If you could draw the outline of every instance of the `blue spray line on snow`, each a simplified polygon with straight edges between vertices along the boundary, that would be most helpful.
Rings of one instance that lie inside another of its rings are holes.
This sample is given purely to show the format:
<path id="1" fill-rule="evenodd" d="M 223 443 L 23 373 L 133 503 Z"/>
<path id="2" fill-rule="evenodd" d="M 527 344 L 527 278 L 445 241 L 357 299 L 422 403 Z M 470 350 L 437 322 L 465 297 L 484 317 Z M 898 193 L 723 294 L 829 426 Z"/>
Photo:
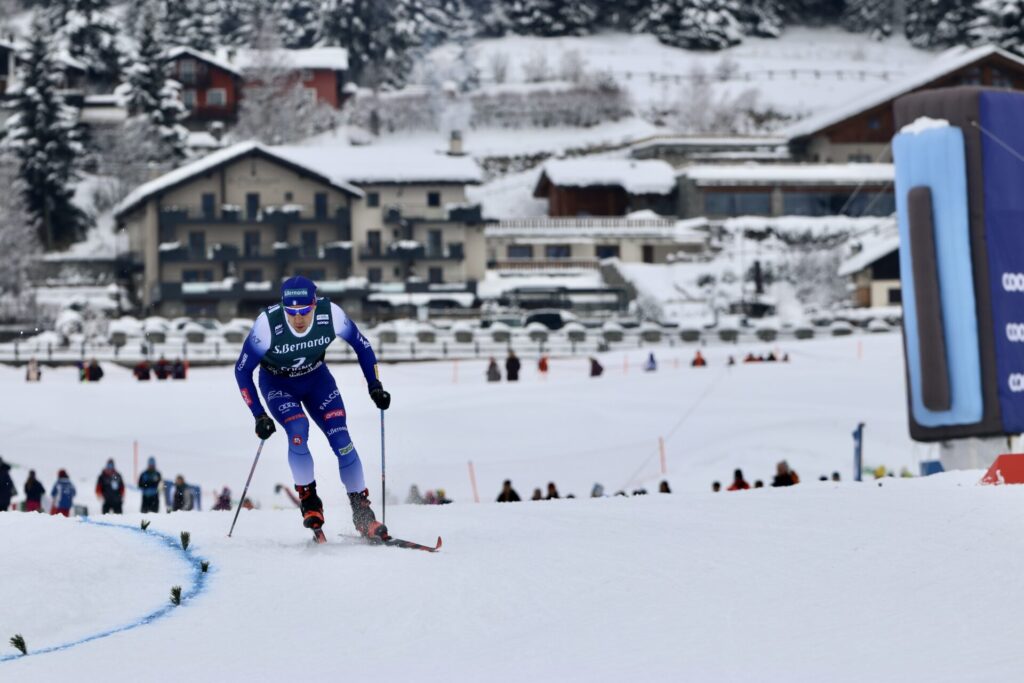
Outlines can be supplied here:
<path id="1" fill-rule="evenodd" d="M 182 603 L 195 597 L 205 590 L 207 573 L 203 572 L 201 566 L 202 559 L 194 554 L 191 549 L 183 550 L 179 539 L 163 532 L 148 530 L 126 525 L 95 521 L 86 517 L 81 522 L 95 526 L 109 527 L 137 533 L 150 538 L 178 552 L 181 556 L 192 568 L 192 585 L 187 591 L 183 590 L 181 596 Z M 132 622 L 62 644 L 33 650 L 30 642 L 28 653 L 24 655 L 20 654 L 0 655 L 0 663 L 23 658 L 66 650 L 87 643 L 143 626 L 170 615 L 178 606 L 171 604 L 169 600 L 166 605 Z M 7 638 L 14 634 L 0 634 Z M 167 595 L 169 596 L 170 586 L 167 586 Z"/>

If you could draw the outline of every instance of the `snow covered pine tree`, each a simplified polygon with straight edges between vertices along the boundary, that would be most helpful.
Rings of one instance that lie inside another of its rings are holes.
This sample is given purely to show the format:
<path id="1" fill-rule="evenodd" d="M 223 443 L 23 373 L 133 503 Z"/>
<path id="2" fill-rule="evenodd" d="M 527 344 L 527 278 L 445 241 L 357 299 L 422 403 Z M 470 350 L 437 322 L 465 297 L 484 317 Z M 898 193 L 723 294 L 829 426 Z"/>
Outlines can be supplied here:
<path id="1" fill-rule="evenodd" d="M 742 29 L 737 19 L 728 9 L 728 0 L 656 0 L 645 14 L 641 16 L 634 26 L 634 32 L 650 33 L 657 37 L 659 41 L 668 45 L 689 49 L 699 49 L 718 50 L 737 44 L 741 41 Z"/>
<path id="2" fill-rule="evenodd" d="M 83 236 L 89 222 L 87 216 L 72 202 L 74 181 L 78 180 L 77 165 L 84 152 L 77 126 L 77 116 L 74 110 L 66 105 L 61 90 L 61 70 L 52 58 L 55 51 L 48 38 L 48 24 L 38 11 L 34 18 L 27 50 L 22 56 L 24 87 L 16 99 L 15 113 L 7 123 L 8 134 L 5 142 L 13 151 L 19 162 L 17 189 L 22 198 L 24 205 L 47 248 L 68 244 Z"/>

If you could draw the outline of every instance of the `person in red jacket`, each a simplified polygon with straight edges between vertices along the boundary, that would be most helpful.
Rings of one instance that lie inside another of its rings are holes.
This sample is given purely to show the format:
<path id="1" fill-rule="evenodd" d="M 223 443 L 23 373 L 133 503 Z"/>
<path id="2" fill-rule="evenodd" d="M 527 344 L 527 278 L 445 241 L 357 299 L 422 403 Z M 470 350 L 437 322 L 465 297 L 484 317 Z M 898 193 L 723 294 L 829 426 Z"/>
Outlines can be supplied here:
<path id="1" fill-rule="evenodd" d="M 734 480 L 727 490 L 730 491 L 745 490 L 750 489 L 750 485 L 745 480 L 741 469 L 736 469 L 734 472 Z"/>

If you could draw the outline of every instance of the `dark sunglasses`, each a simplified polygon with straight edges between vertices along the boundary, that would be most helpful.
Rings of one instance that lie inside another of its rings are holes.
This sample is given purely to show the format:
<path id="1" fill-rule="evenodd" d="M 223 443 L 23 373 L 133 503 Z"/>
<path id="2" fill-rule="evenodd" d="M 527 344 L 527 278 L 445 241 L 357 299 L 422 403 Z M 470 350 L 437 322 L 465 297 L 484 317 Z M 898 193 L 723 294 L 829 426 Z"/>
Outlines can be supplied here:
<path id="1" fill-rule="evenodd" d="M 313 304 L 303 307 L 296 308 L 284 306 L 284 311 L 290 316 L 299 316 L 308 314 L 309 312 L 313 310 L 314 306 Z"/>

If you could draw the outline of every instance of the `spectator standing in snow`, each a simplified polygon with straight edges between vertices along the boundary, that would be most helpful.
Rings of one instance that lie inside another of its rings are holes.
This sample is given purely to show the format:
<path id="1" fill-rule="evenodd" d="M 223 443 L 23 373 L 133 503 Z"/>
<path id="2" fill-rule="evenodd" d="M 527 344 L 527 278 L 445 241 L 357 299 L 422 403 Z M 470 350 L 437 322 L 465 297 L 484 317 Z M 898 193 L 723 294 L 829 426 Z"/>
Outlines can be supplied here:
<path id="1" fill-rule="evenodd" d="M 727 490 L 730 491 L 746 490 L 750 489 L 750 485 L 745 480 L 741 469 L 736 469 L 734 472 L 734 480 Z"/>
<path id="2" fill-rule="evenodd" d="M 604 369 L 597 359 L 593 357 L 590 357 L 590 377 L 600 377 L 602 374 Z"/>
<path id="3" fill-rule="evenodd" d="M 691 362 L 691 367 L 706 367 L 707 363 L 700 350 L 697 350 L 693 359 Z"/>
<path id="4" fill-rule="evenodd" d="M 37 478 L 35 470 L 30 470 L 24 486 L 24 491 L 26 498 L 24 510 L 28 512 L 42 512 L 42 498 L 45 493 L 45 488 Z"/>
<path id="5" fill-rule="evenodd" d="M 532 501 L 538 501 L 544 499 L 543 494 L 540 488 L 535 488 L 531 498 Z"/>
<path id="6" fill-rule="evenodd" d="M 549 482 L 547 489 L 547 493 L 546 500 L 559 499 L 560 497 L 555 484 L 553 482 Z"/>
<path id="7" fill-rule="evenodd" d="M 419 490 L 416 484 L 410 486 L 410 489 L 405 502 L 407 504 L 411 504 L 420 505 L 424 504 L 424 499 Z"/>
<path id="8" fill-rule="evenodd" d="M 453 502 L 452 500 L 447 498 L 446 494 L 444 489 L 438 488 L 436 492 L 436 504 L 441 505 L 449 504 Z"/>
<path id="9" fill-rule="evenodd" d="M 230 511 L 232 507 L 231 502 L 231 491 L 226 485 L 219 494 L 216 502 L 213 507 L 213 510 L 218 511 Z"/>
<path id="10" fill-rule="evenodd" d="M 488 382 L 501 382 L 501 373 L 495 358 L 491 357 L 486 372 L 486 378 Z"/>
<path id="11" fill-rule="evenodd" d="M 781 487 L 790 486 L 799 483 L 799 478 L 796 472 L 790 469 L 787 462 L 784 460 L 777 463 L 777 471 L 772 483 L 772 487 Z"/>
<path id="12" fill-rule="evenodd" d="M 510 502 L 520 502 L 520 497 L 516 491 L 512 487 L 511 480 L 505 479 L 502 490 L 497 498 L 497 502 L 501 503 Z"/>
<path id="13" fill-rule="evenodd" d="M 518 381 L 520 369 L 521 369 L 521 363 L 513 351 L 510 350 L 505 363 L 507 379 L 510 382 Z"/>
<path id="14" fill-rule="evenodd" d="M 0 457 L 0 511 L 7 511 L 10 507 L 11 500 L 17 493 L 15 485 L 9 474 L 10 466 L 5 463 Z"/>
<path id="15" fill-rule="evenodd" d="M 657 363 L 653 352 L 650 352 L 647 360 L 643 369 L 648 372 L 653 372 L 657 370 Z"/>
<path id="16" fill-rule="evenodd" d="M 592 498 L 599 498 L 604 497 L 604 487 L 599 483 L 595 483 L 592 488 L 591 495 Z"/>
<path id="17" fill-rule="evenodd" d="M 172 369 L 172 379 L 179 380 L 183 380 L 187 378 L 187 369 L 188 371 L 187 363 L 178 358 L 175 362 Z"/>
<path id="18" fill-rule="evenodd" d="M 716 481 L 714 481 L 712 485 L 712 491 L 715 492 L 720 492 L 721 488 L 721 486 L 720 482 Z"/>
<path id="19" fill-rule="evenodd" d="M 97 497 L 103 501 L 102 510 L 103 514 L 111 513 L 122 514 L 122 509 L 125 489 L 122 476 L 115 468 L 114 461 L 109 458 L 104 469 L 98 477 L 96 488 Z"/>
<path id="20" fill-rule="evenodd" d="M 192 495 L 190 490 L 182 475 L 179 474 L 175 480 L 173 494 L 172 511 L 187 511 L 193 509 Z"/>
<path id="21" fill-rule="evenodd" d="M 659 486 L 659 493 L 663 493 L 670 494 L 671 492 L 668 482 L 664 479 Z"/>
<path id="22" fill-rule="evenodd" d="M 61 514 L 68 517 L 72 508 L 76 490 L 65 469 L 60 469 L 58 473 L 58 477 L 51 491 L 52 506 L 50 514 L 53 515 Z"/>
<path id="23" fill-rule="evenodd" d="M 834 471 L 831 476 L 831 480 L 834 482 L 839 482 L 842 480 L 838 471 Z"/>
<path id="24" fill-rule="evenodd" d="M 538 362 L 538 370 L 542 376 L 546 376 L 548 372 L 549 368 L 548 358 L 546 355 L 542 355 Z"/>
<path id="25" fill-rule="evenodd" d="M 155 513 L 159 511 L 159 490 L 162 477 L 160 473 L 156 468 L 155 458 L 150 457 L 147 462 L 147 467 L 141 475 L 138 482 L 138 486 L 142 494 L 141 513 L 151 512 Z"/>
<path id="26" fill-rule="evenodd" d="M 26 368 L 26 382 L 37 382 L 41 380 L 41 372 L 38 361 L 33 356 L 28 362 Z"/>
<path id="27" fill-rule="evenodd" d="M 165 380 L 170 376 L 171 366 L 165 357 L 161 356 L 156 363 L 154 370 L 157 380 Z"/>
<path id="28" fill-rule="evenodd" d="M 754 484 L 754 488 L 756 489 L 763 488 L 764 484 L 762 480 L 756 480 Z"/>
<path id="29" fill-rule="evenodd" d="M 144 359 L 134 366 L 133 374 L 138 381 L 149 381 L 151 378 L 151 368 L 148 360 Z"/>

